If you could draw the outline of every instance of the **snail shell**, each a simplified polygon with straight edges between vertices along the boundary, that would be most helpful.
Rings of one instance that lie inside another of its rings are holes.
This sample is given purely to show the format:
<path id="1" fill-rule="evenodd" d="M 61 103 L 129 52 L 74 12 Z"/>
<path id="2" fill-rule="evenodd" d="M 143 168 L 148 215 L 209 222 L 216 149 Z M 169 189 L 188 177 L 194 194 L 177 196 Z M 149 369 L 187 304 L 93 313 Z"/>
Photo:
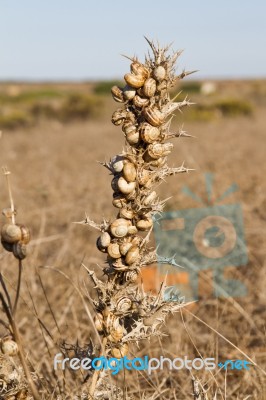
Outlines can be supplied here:
<path id="1" fill-rule="evenodd" d="M 125 100 L 132 100 L 136 94 L 136 89 L 128 85 L 126 85 L 123 90 L 123 95 Z"/>
<path id="2" fill-rule="evenodd" d="M 5 336 L 1 341 L 1 350 L 3 354 L 8 356 L 11 357 L 16 356 L 18 353 L 18 346 L 16 342 L 9 336 Z"/>
<path id="3" fill-rule="evenodd" d="M 105 325 L 107 330 L 109 331 L 119 325 L 119 320 L 110 310 L 106 316 L 105 323 Z"/>
<path id="4" fill-rule="evenodd" d="M 27 248 L 25 244 L 21 242 L 17 242 L 13 244 L 13 254 L 17 259 L 22 260 L 26 258 L 27 254 Z"/>
<path id="5" fill-rule="evenodd" d="M 3 240 L 1 240 L 1 243 L 3 247 L 6 251 L 11 252 L 13 251 L 13 244 L 11 243 L 9 243 Z"/>
<path id="6" fill-rule="evenodd" d="M 141 137 L 144 142 L 148 143 L 152 143 L 158 139 L 160 135 L 160 131 L 157 127 L 153 126 L 148 123 L 143 123 L 141 126 L 140 131 Z"/>
<path id="7" fill-rule="evenodd" d="M 111 160 L 111 165 L 113 170 L 118 173 L 122 171 L 124 164 L 124 160 L 125 158 L 123 156 L 117 155 Z"/>
<path id="8" fill-rule="evenodd" d="M 122 346 L 117 347 L 113 347 L 111 348 L 111 352 L 112 356 L 118 359 L 125 357 L 128 353 L 128 351 L 129 349 L 127 344 L 125 343 L 124 343 L 120 345 Z"/>
<path id="9" fill-rule="evenodd" d="M 20 227 L 18 225 L 10 224 L 4 224 L 1 231 L 1 236 L 2 240 L 8 243 L 15 243 L 21 240 L 22 234 Z"/>
<path id="10" fill-rule="evenodd" d="M 145 81 L 142 91 L 143 89 L 143 94 L 147 97 L 153 97 L 156 91 L 156 82 L 153 78 L 149 78 Z"/>
<path id="11" fill-rule="evenodd" d="M 136 192 L 134 189 L 132 192 L 127 195 L 126 194 L 126 199 L 129 201 L 134 200 L 136 197 Z"/>
<path id="12" fill-rule="evenodd" d="M 116 243 L 112 243 L 108 246 L 107 251 L 108 253 L 111 258 L 116 259 L 120 258 L 121 256 L 121 254 L 119 250 L 119 245 Z"/>
<path id="13" fill-rule="evenodd" d="M 134 164 L 129 162 L 130 163 L 126 163 L 123 168 L 123 172 L 124 178 L 125 178 L 127 182 L 134 182 L 136 179 L 137 172 L 135 167 Z"/>
<path id="14" fill-rule="evenodd" d="M 131 121 L 128 121 L 124 123 L 122 127 L 123 132 L 127 135 L 131 134 L 136 132 L 137 128 L 136 127 Z"/>
<path id="15" fill-rule="evenodd" d="M 152 218 L 148 217 L 149 218 L 142 219 L 138 221 L 136 225 L 137 225 L 137 228 L 141 231 L 146 231 L 150 229 L 153 225 L 153 223 Z"/>
<path id="16" fill-rule="evenodd" d="M 173 147 L 173 144 L 171 143 L 153 143 L 148 146 L 148 153 L 151 158 L 156 159 L 167 156 L 169 154 L 170 154 Z"/>
<path id="17" fill-rule="evenodd" d="M 144 77 L 141 75 L 135 75 L 131 73 L 126 73 L 128 74 L 125 74 L 124 78 L 127 84 L 134 88 L 138 88 L 142 87 L 145 81 L 145 77 Z"/>
<path id="18" fill-rule="evenodd" d="M 111 238 L 108 232 L 103 232 L 98 239 L 99 243 L 99 247 L 100 246 L 104 248 L 107 248 L 111 242 Z"/>
<path id="19" fill-rule="evenodd" d="M 135 236 L 132 240 L 131 244 L 132 242 L 132 245 L 140 246 L 139 245 L 141 241 L 141 238 L 139 236 Z"/>
<path id="20" fill-rule="evenodd" d="M 164 79 L 166 75 L 166 71 L 164 67 L 160 66 L 156 67 L 153 71 L 153 76 L 156 80 L 156 81 L 160 82 Z"/>
<path id="21" fill-rule="evenodd" d="M 133 218 L 134 214 L 133 210 L 130 210 L 125 208 L 121 208 L 120 212 L 119 213 L 119 217 L 122 218 L 129 219 L 129 220 Z"/>
<path id="22" fill-rule="evenodd" d="M 123 208 L 126 204 L 126 200 L 123 196 L 119 195 L 115 195 L 112 202 L 113 206 L 117 208 Z"/>
<path id="23" fill-rule="evenodd" d="M 118 184 L 119 176 L 115 176 L 112 180 L 111 182 L 111 186 L 114 192 L 118 192 L 119 190 Z"/>
<path id="24" fill-rule="evenodd" d="M 17 225 L 20 227 L 21 231 L 21 239 L 20 241 L 25 244 L 28 244 L 30 240 L 31 236 L 29 228 L 24 225 L 20 224 Z"/>
<path id="25" fill-rule="evenodd" d="M 119 342 L 123 337 L 124 332 L 124 328 L 120 325 L 119 325 L 114 328 L 110 330 L 110 334 L 108 336 L 108 340 L 115 343 Z"/>
<path id="26" fill-rule="evenodd" d="M 133 225 L 132 225 L 128 227 L 128 233 L 129 235 L 133 235 L 137 233 L 138 231 L 137 227 Z"/>
<path id="27" fill-rule="evenodd" d="M 97 313 L 94 318 L 94 323 L 97 330 L 97 331 L 102 332 L 104 329 L 103 315 L 101 313 Z"/>
<path id="28" fill-rule="evenodd" d="M 138 277 L 138 273 L 137 270 L 131 270 L 124 272 L 123 278 L 125 282 L 132 282 L 132 283 L 137 281 Z"/>
<path id="29" fill-rule="evenodd" d="M 131 72 L 136 75 L 141 75 L 143 78 L 147 78 L 149 75 L 149 71 L 144 65 L 137 61 L 133 61 L 130 66 Z"/>
<path id="30" fill-rule="evenodd" d="M 126 138 L 127 142 L 131 145 L 134 145 L 138 143 L 139 141 L 139 132 L 137 131 L 131 131 L 133 132 L 129 132 L 126 136 Z"/>
<path id="31" fill-rule="evenodd" d="M 128 270 L 128 265 L 124 264 L 121 259 L 122 258 L 118 259 L 112 264 L 112 265 L 115 270 L 120 272 Z"/>
<path id="32" fill-rule="evenodd" d="M 139 248 L 136 246 L 132 246 L 128 251 L 126 255 L 125 261 L 127 265 L 130 265 L 135 263 L 139 258 Z"/>
<path id="33" fill-rule="evenodd" d="M 149 99 L 144 97 L 139 97 L 141 96 L 137 95 L 133 98 L 133 103 L 135 107 L 140 108 L 142 108 L 148 106 L 148 105 L 150 101 Z"/>
<path id="34" fill-rule="evenodd" d="M 124 177 L 120 177 L 117 184 L 120 191 L 125 194 L 129 194 L 129 193 L 133 192 L 136 186 L 136 182 L 127 182 L 125 178 Z"/>
<path id="35" fill-rule="evenodd" d="M 128 232 L 128 227 L 127 220 L 122 218 L 118 218 L 120 219 L 116 219 L 111 225 L 110 228 L 111 234 L 115 237 L 120 238 L 126 236 Z"/>
<path id="36" fill-rule="evenodd" d="M 120 103 L 124 101 L 123 94 L 123 93 L 122 89 L 117 86 L 113 86 L 111 89 L 111 91 L 113 98 L 116 102 L 120 102 Z"/>
<path id="37" fill-rule="evenodd" d="M 126 243 L 122 243 L 119 247 L 120 252 L 122 256 L 125 256 L 130 248 L 132 247 L 132 243 L 128 242 L 124 242 Z"/>
<path id="38" fill-rule="evenodd" d="M 164 165 L 166 161 L 166 157 L 162 157 L 160 158 L 156 159 L 158 160 L 150 159 L 150 166 L 155 167 L 160 167 Z"/>
<path id="39" fill-rule="evenodd" d="M 139 185 L 143 186 L 148 181 L 150 177 L 150 174 L 148 170 L 142 169 L 138 171 L 138 180 L 137 178 Z"/>
<path id="40" fill-rule="evenodd" d="M 112 116 L 111 120 L 113 124 L 117 126 L 122 124 L 125 119 L 126 119 L 128 112 L 126 110 L 122 109 L 117 109 L 112 115 Z"/>
<path id="41" fill-rule="evenodd" d="M 132 305 L 132 302 L 130 298 L 125 296 L 122 296 L 116 303 L 116 310 L 123 313 L 129 311 Z"/>
<path id="42" fill-rule="evenodd" d="M 147 206 L 153 202 L 156 198 L 157 197 L 157 193 L 154 191 L 152 192 L 144 199 L 143 204 Z"/>
<path id="43" fill-rule="evenodd" d="M 153 106 L 148 106 L 150 107 L 145 108 L 143 112 L 143 114 L 146 120 L 152 125 L 156 127 L 161 125 L 164 121 L 166 116 L 157 108 Z"/>

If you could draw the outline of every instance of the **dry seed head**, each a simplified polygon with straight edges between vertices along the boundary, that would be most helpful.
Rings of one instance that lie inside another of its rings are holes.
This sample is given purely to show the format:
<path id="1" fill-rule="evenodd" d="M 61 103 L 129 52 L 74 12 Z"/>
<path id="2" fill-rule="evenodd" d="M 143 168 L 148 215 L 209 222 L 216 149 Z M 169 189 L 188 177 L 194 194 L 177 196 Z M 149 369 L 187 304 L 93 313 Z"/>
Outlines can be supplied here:
<path id="1" fill-rule="evenodd" d="M 94 323 L 97 330 L 97 331 L 102 332 L 104 329 L 103 315 L 99 313 L 97 313 L 94 318 Z"/>

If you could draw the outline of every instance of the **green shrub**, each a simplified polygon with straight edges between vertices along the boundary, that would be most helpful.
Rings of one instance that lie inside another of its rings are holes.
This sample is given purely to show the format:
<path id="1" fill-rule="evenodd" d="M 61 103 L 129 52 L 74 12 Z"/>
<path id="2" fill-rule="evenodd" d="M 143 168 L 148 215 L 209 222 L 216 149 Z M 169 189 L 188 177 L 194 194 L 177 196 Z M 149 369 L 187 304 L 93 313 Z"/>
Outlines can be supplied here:
<path id="1" fill-rule="evenodd" d="M 102 101 L 95 96 L 81 94 L 77 93 L 71 95 L 65 99 L 60 109 L 58 110 L 59 118 L 63 120 L 80 119 L 85 119 L 91 117 L 95 117 L 99 115 L 101 111 L 102 105 Z"/>
<path id="2" fill-rule="evenodd" d="M 197 82 L 193 81 L 195 82 L 187 82 L 181 83 L 180 88 L 183 92 L 184 93 L 200 93 L 201 89 L 201 83 Z"/>
<path id="3" fill-rule="evenodd" d="M 124 84 L 120 81 L 104 81 L 97 83 L 94 88 L 94 93 L 97 94 L 103 95 L 110 94 L 111 88 L 116 85 L 118 86 L 122 86 L 123 88 Z"/>
<path id="4" fill-rule="evenodd" d="M 239 99 L 222 99 L 215 103 L 215 107 L 225 116 L 236 116 L 240 115 L 249 116 L 251 115 L 253 111 L 253 107 L 252 106 L 248 101 Z"/>
<path id="5" fill-rule="evenodd" d="M 2 115 L 0 115 L 0 129 L 2 128 L 11 129 L 15 129 L 15 128 L 28 126 L 32 124 L 32 120 L 27 112 L 17 111 L 12 111 L 12 112 Z"/>

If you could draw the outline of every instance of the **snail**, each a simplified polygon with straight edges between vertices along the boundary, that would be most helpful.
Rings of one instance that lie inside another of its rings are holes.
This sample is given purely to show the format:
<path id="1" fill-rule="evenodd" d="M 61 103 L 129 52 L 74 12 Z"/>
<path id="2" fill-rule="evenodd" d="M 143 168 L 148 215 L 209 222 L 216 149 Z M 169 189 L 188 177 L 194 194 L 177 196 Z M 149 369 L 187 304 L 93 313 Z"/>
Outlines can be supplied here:
<path id="1" fill-rule="evenodd" d="M 118 359 L 125 357 L 128 353 L 128 345 L 125 343 L 124 343 L 120 345 L 122 346 L 117 347 L 113 347 L 111 348 L 111 352 L 112 356 Z"/>
<path id="2" fill-rule="evenodd" d="M 138 131 L 136 130 L 134 131 L 132 131 L 127 134 L 126 137 L 127 142 L 131 145 L 135 145 L 139 143 L 139 140 L 140 136 Z"/>
<path id="3" fill-rule="evenodd" d="M 101 313 L 97 313 L 94 318 L 94 323 L 96 328 L 98 332 L 102 332 L 104 329 L 103 315 Z"/>
<path id="4" fill-rule="evenodd" d="M 148 105 L 150 101 L 148 98 L 139 96 L 140 95 L 136 95 L 133 99 L 133 103 L 135 107 L 140 108 L 142 108 L 148 106 Z"/>
<path id="5" fill-rule="evenodd" d="M 148 217 L 144 219 L 141 219 L 138 221 L 136 225 L 139 230 L 141 231 L 145 231 L 150 229 L 153 225 L 153 223 L 152 218 Z"/>
<path id="6" fill-rule="evenodd" d="M 120 103 L 124 101 L 123 94 L 123 90 L 117 86 L 113 86 L 111 89 L 111 91 L 113 98 L 116 102 L 120 102 Z"/>
<path id="7" fill-rule="evenodd" d="M 128 242 L 124 242 L 126 243 L 122 243 L 119 247 L 120 252 L 122 256 L 125 256 L 130 248 L 132 247 L 132 243 Z"/>
<path id="8" fill-rule="evenodd" d="M 111 342 L 117 343 L 118 342 L 123 338 L 124 330 L 124 328 L 120 325 L 118 325 L 116 326 L 110 330 L 110 333 L 107 338 Z"/>
<path id="9" fill-rule="evenodd" d="M 111 242 L 111 238 L 108 232 L 103 232 L 97 240 L 98 245 L 102 248 L 107 248 Z"/>
<path id="10" fill-rule="evenodd" d="M 149 97 L 153 97 L 156 91 L 156 81 L 152 78 L 148 78 L 145 82 L 142 89 L 144 96 Z"/>
<path id="11" fill-rule="evenodd" d="M 1 243 L 5 250 L 9 252 L 12 252 L 13 250 L 13 244 L 11 243 L 9 243 L 3 240 L 1 240 Z"/>
<path id="12" fill-rule="evenodd" d="M 22 236 L 21 228 L 17 225 L 11 224 L 4 224 L 1 231 L 1 239 L 6 242 L 9 243 L 15 243 L 21 240 Z"/>
<path id="13" fill-rule="evenodd" d="M 124 164 L 124 157 L 119 155 L 118 155 L 114 157 L 111 162 L 111 166 L 114 171 L 118 173 L 122 171 Z"/>
<path id="14" fill-rule="evenodd" d="M 112 123 L 117 126 L 122 124 L 125 119 L 126 119 L 127 115 L 127 111 L 122 109 L 119 109 L 115 111 L 112 116 Z"/>
<path id="15" fill-rule="evenodd" d="M 146 207 L 147 206 L 153 202 L 156 198 L 157 197 L 157 193 L 154 191 L 152 191 L 148 196 L 147 195 L 143 201 L 143 203 Z"/>
<path id="16" fill-rule="evenodd" d="M 26 258 L 27 254 L 27 248 L 25 244 L 21 242 L 17 242 L 13 244 L 13 250 L 12 248 L 13 254 L 17 259 L 22 260 Z"/>
<path id="17" fill-rule="evenodd" d="M 120 238 L 126 236 L 128 232 L 128 225 L 126 220 L 122 218 L 118 218 L 120 219 L 116 219 L 111 225 L 110 228 L 111 234 L 115 237 Z"/>
<path id="18" fill-rule="evenodd" d="M 116 305 L 116 310 L 119 312 L 124 313 L 130 310 L 131 306 L 132 306 L 132 302 L 130 298 L 125 296 L 124 296 L 117 300 Z"/>
<path id="19" fill-rule="evenodd" d="M 132 282 L 132 283 L 136 282 L 138 278 L 138 274 L 137 270 L 127 270 L 129 271 L 125 271 L 123 276 L 123 280 L 126 282 Z"/>
<path id="20" fill-rule="evenodd" d="M 130 210 L 125 208 L 121 208 L 119 212 L 119 216 L 120 218 L 131 219 L 133 218 L 134 214 L 133 210 Z"/>
<path id="21" fill-rule="evenodd" d="M 131 133 L 131 135 L 135 133 L 136 133 L 137 129 L 135 125 L 130 121 L 125 121 L 122 127 L 123 132 L 127 135 L 126 136 L 130 135 Z"/>
<path id="22" fill-rule="evenodd" d="M 21 237 L 20 241 L 25 244 L 28 244 L 30 240 L 31 236 L 29 228 L 24 225 L 20 224 L 17 225 L 20 227 L 21 233 Z"/>
<path id="23" fill-rule="evenodd" d="M 122 193 L 126 194 L 130 194 L 134 190 L 136 186 L 136 182 L 127 182 L 125 178 L 124 177 L 120 177 L 117 182 L 118 188 Z"/>
<path id="24" fill-rule="evenodd" d="M 137 227 L 133 225 L 132 225 L 128 227 L 128 234 L 131 235 L 135 235 L 138 231 Z"/>
<path id="25" fill-rule="evenodd" d="M 127 84 L 134 88 L 138 88 L 142 87 L 145 81 L 145 78 L 141 75 L 137 75 L 130 73 L 126 73 L 128 74 L 125 74 L 124 78 Z"/>
<path id="26" fill-rule="evenodd" d="M 146 122 L 142 124 L 140 128 L 140 132 L 142 140 L 147 143 L 152 143 L 156 141 L 159 137 L 160 135 L 160 131 L 157 127 L 153 126 Z"/>
<path id="27" fill-rule="evenodd" d="M 129 268 L 129 266 L 123 263 L 122 259 L 120 258 L 121 259 L 117 259 L 112 265 L 114 269 L 115 270 L 120 272 L 125 271 L 127 271 Z"/>
<path id="28" fill-rule="evenodd" d="M 110 257 L 114 259 L 117 259 L 121 257 L 121 254 L 119 250 L 119 244 L 117 243 L 112 243 L 107 247 L 107 251 Z"/>
<path id="29" fill-rule="evenodd" d="M 0 347 L 3 354 L 9 356 L 9 357 L 13 357 L 17 355 L 18 353 L 18 347 L 17 343 L 13 340 L 11 336 L 7 336 L 3 338 L 2 338 L 0 342 Z"/>
<path id="30" fill-rule="evenodd" d="M 149 75 L 149 70 L 142 64 L 136 60 L 132 62 L 130 66 L 130 69 L 133 74 L 142 76 L 143 78 L 147 78 Z"/>
<path id="31" fill-rule="evenodd" d="M 167 156 L 169 154 L 170 154 L 173 147 L 173 144 L 171 143 L 153 143 L 148 146 L 148 154 L 151 158 L 156 159 Z"/>
<path id="32" fill-rule="evenodd" d="M 111 186 L 114 192 L 118 192 L 119 190 L 118 184 L 119 176 L 115 176 L 112 180 L 111 182 Z"/>
<path id="33" fill-rule="evenodd" d="M 139 184 L 140 185 L 142 186 L 146 184 L 150 177 L 150 173 L 149 171 L 145 169 L 141 169 L 140 171 L 139 169 L 137 176 L 137 180 Z"/>
<path id="34" fill-rule="evenodd" d="M 163 66 L 160 66 L 156 67 L 153 71 L 153 76 L 156 81 L 160 82 L 164 80 L 166 76 L 166 71 L 164 67 Z"/>
<path id="35" fill-rule="evenodd" d="M 123 196 L 119 194 L 115 194 L 112 202 L 113 206 L 117 208 L 122 208 L 126 205 L 127 201 Z"/>
<path id="36" fill-rule="evenodd" d="M 123 95 L 124 99 L 129 101 L 133 99 L 136 94 L 136 89 L 129 85 L 126 85 L 123 90 Z"/>
<path id="37" fill-rule="evenodd" d="M 128 251 L 126 255 L 125 260 L 126 264 L 129 265 L 133 264 L 138 261 L 139 257 L 139 250 L 138 246 L 132 246 Z"/>
<path id="38" fill-rule="evenodd" d="M 134 182 L 136 179 L 137 172 L 135 167 L 134 164 L 129 162 L 130 163 L 126 163 L 123 168 L 123 175 L 127 182 Z"/>

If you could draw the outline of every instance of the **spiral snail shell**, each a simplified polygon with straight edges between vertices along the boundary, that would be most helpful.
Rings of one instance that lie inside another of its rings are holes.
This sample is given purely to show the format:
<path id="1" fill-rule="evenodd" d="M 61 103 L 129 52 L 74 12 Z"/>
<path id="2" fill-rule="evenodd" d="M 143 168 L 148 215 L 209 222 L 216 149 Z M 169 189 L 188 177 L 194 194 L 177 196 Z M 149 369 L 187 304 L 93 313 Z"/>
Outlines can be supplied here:
<path id="1" fill-rule="evenodd" d="M 110 257 L 116 259 L 120 258 L 121 256 L 121 254 L 119 250 L 119 244 L 117 243 L 112 243 L 107 247 L 107 251 Z"/>
<path id="2" fill-rule="evenodd" d="M 29 228 L 24 225 L 20 224 L 17 225 L 20 227 L 21 233 L 21 237 L 20 241 L 25 244 L 28 244 L 30 240 L 31 236 Z"/>
<path id="3" fill-rule="evenodd" d="M 124 164 L 124 160 L 125 158 L 123 156 L 117 155 L 111 160 L 111 166 L 114 171 L 118 173 L 122 171 Z"/>
<path id="4" fill-rule="evenodd" d="M 156 67 L 153 71 L 153 76 L 156 80 L 156 81 L 160 82 L 165 79 L 166 75 L 166 71 L 164 67 L 163 66 L 160 66 Z"/>
<path id="5" fill-rule="evenodd" d="M 130 121 L 126 121 L 123 125 L 122 128 L 123 132 L 127 135 L 131 134 L 136 132 L 137 129 L 135 125 Z"/>
<path id="6" fill-rule="evenodd" d="M 11 243 L 9 243 L 1 239 L 1 243 L 3 247 L 6 251 L 11 252 L 13 251 L 13 244 Z"/>
<path id="7" fill-rule="evenodd" d="M 96 328 L 98 332 L 102 332 L 104 330 L 104 326 L 103 315 L 101 313 L 97 313 L 94 318 L 94 323 Z"/>
<path id="8" fill-rule="evenodd" d="M 27 254 L 27 248 L 25 244 L 21 242 L 17 242 L 13 244 L 13 250 L 12 248 L 13 254 L 17 259 L 22 260 L 26 258 Z"/>
<path id="9" fill-rule="evenodd" d="M 133 103 L 135 107 L 140 108 L 146 107 L 149 104 L 150 100 L 148 98 L 142 97 L 138 95 L 136 95 L 133 99 Z"/>
<path id="10" fill-rule="evenodd" d="M 123 94 L 123 90 L 117 86 L 113 86 L 111 89 L 111 91 L 113 98 L 116 102 L 120 102 L 120 103 L 124 101 Z"/>
<path id="11" fill-rule="evenodd" d="M 108 232 L 103 232 L 98 239 L 98 242 L 99 246 L 103 248 L 107 248 L 111 242 L 111 238 Z"/>
<path id="12" fill-rule="evenodd" d="M 133 87 L 134 88 L 138 88 L 142 87 L 145 81 L 145 78 L 141 75 L 137 75 L 130 73 L 126 73 L 128 74 L 125 74 L 124 78 L 127 84 Z"/>
<path id="13" fill-rule="evenodd" d="M 121 258 L 119 259 L 117 259 L 112 265 L 115 270 L 120 272 L 125 271 L 129 269 L 128 265 L 124 264 Z"/>
<path id="14" fill-rule="evenodd" d="M 124 177 L 120 177 L 117 182 L 118 188 L 121 192 L 125 194 L 129 194 L 134 191 L 134 190 L 136 186 L 136 182 L 127 182 L 125 178 Z"/>
<path id="15" fill-rule="evenodd" d="M 126 85 L 123 90 L 123 93 L 124 99 L 129 101 L 133 99 L 136 94 L 136 89 L 129 85 Z"/>
<path id="16" fill-rule="evenodd" d="M 133 283 L 137 281 L 138 277 L 138 271 L 136 270 L 128 270 L 130 271 L 125 271 L 123 276 L 123 280 L 126 282 L 131 282 Z"/>
<path id="17" fill-rule="evenodd" d="M 111 120 L 113 124 L 117 126 L 122 124 L 125 119 L 126 119 L 128 112 L 126 110 L 122 109 L 117 109 L 112 115 L 112 116 Z"/>
<path id="18" fill-rule="evenodd" d="M 4 224 L 1 231 L 1 236 L 2 240 L 8 243 L 15 243 L 22 239 L 22 234 L 21 229 L 18 225 L 10 224 Z"/>
<path id="19" fill-rule="evenodd" d="M 120 252 L 122 256 L 125 256 L 130 248 L 132 247 L 132 243 L 128 242 L 124 242 L 126 243 L 122 243 L 119 247 Z"/>
<path id="20" fill-rule="evenodd" d="M 150 107 L 145 108 L 143 112 L 144 118 L 145 118 L 147 122 L 156 127 L 161 125 L 164 121 L 166 116 L 157 108 L 153 106 L 148 106 Z"/>
<path id="21" fill-rule="evenodd" d="M 110 228 L 111 234 L 115 237 L 120 238 L 126 236 L 128 232 L 128 227 L 127 220 L 126 220 L 122 218 L 118 218 L 120 219 L 116 219 L 111 225 Z"/>
<path id="22" fill-rule="evenodd" d="M 156 91 L 156 82 L 153 78 L 149 78 L 145 81 L 142 91 L 143 89 L 143 94 L 147 97 L 153 97 Z"/>
<path id="23" fill-rule="evenodd" d="M 3 338 L 2 338 L 0 342 L 0 347 L 3 354 L 9 356 L 9 357 L 13 357 L 17 355 L 18 353 L 18 347 L 17 343 L 13 340 L 11 336 L 7 336 Z"/>
<path id="24" fill-rule="evenodd" d="M 132 225 L 128 227 L 128 234 L 131 235 L 135 235 L 138 231 L 137 227 L 133 225 Z"/>
<path id="25" fill-rule="evenodd" d="M 144 78 L 147 78 L 149 75 L 149 70 L 141 63 L 135 60 L 131 63 L 130 68 L 131 72 L 136 75 L 140 75 Z"/>
<path id="26" fill-rule="evenodd" d="M 120 195 L 115 195 L 112 202 L 113 206 L 117 208 L 122 208 L 126 205 L 127 201 L 126 200 L 123 196 L 119 194 Z"/>
<path id="27" fill-rule="evenodd" d="M 134 214 L 133 210 L 128 209 L 124 208 L 121 208 L 119 213 L 119 217 L 122 218 L 129 219 L 129 220 L 133 218 Z"/>
<path id="28" fill-rule="evenodd" d="M 136 246 L 132 246 L 128 251 L 126 255 L 125 260 L 126 264 L 129 265 L 134 264 L 139 258 L 139 248 Z"/>
<path id="29" fill-rule="evenodd" d="M 132 303 L 131 298 L 124 296 L 117 300 L 116 305 L 116 309 L 117 311 L 122 313 L 126 312 L 131 309 Z"/>
<path id="30" fill-rule="evenodd" d="M 118 192 L 119 190 L 118 184 L 119 176 L 115 176 L 112 180 L 111 182 L 111 186 L 114 192 Z"/>
<path id="31" fill-rule="evenodd" d="M 123 168 L 123 175 L 127 182 L 134 182 L 136 179 L 137 172 L 135 167 L 134 164 L 129 162 L 130 163 L 126 163 Z"/>
<path id="32" fill-rule="evenodd" d="M 148 146 L 148 153 L 151 158 L 156 159 L 167 156 L 169 154 L 170 154 L 173 147 L 173 144 L 171 143 L 153 143 Z"/>
<path id="33" fill-rule="evenodd" d="M 139 230 L 141 231 L 145 231 L 150 229 L 153 225 L 153 223 L 152 218 L 148 217 L 149 218 L 142 219 L 138 221 L 136 225 Z"/>
<path id="34" fill-rule="evenodd" d="M 154 191 L 153 191 L 143 200 L 143 204 L 147 206 L 153 202 L 156 198 L 157 197 L 157 193 Z"/>
<path id="35" fill-rule="evenodd" d="M 143 123 L 141 126 L 140 131 L 141 137 L 144 142 L 148 143 L 152 143 L 156 141 L 159 137 L 160 135 L 160 131 L 157 127 L 153 126 L 148 123 Z"/>
<path id="36" fill-rule="evenodd" d="M 134 131 L 132 131 L 127 134 L 126 135 L 126 139 L 129 144 L 134 145 L 138 144 L 140 136 L 138 131 L 136 130 Z"/>
<path id="37" fill-rule="evenodd" d="M 112 356 L 118 359 L 125 357 L 128 353 L 128 351 L 129 349 L 127 344 L 125 343 L 124 343 L 120 345 L 122 346 L 117 347 L 113 347 L 111 348 L 111 352 Z"/>

